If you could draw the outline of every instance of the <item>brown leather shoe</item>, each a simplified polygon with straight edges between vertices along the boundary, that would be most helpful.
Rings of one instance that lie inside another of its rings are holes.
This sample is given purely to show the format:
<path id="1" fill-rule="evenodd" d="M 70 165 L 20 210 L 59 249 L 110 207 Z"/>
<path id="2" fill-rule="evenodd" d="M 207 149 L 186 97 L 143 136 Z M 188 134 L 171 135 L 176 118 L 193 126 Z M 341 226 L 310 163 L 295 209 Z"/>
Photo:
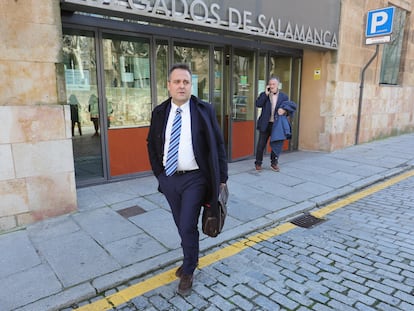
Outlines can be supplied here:
<path id="1" fill-rule="evenodd" d="M 177 292 L 182 296 L 187 296 L 191 293 L 193 277 L 193 274 L 184 274 L 184 272 L 181 276 Z"/>
<path id="2" fill-rule="evenodd" d="M 279 172 L 280 170 L 279 166 L 276 164 L 271 164 L 271 169 L 276 172 Z"/>
<path id="3" fill-rule="evenodd" d="M 183 267 L 181 266 L 176 270 L 175 275 L 177 278 L 181 278 L 183 274 Z"/>
<path id="4" fill-rule="evenodd" d="M 262 166 L 257 164 L 255 166 L 256 171 L 261 171 L 262 170 Z"/>

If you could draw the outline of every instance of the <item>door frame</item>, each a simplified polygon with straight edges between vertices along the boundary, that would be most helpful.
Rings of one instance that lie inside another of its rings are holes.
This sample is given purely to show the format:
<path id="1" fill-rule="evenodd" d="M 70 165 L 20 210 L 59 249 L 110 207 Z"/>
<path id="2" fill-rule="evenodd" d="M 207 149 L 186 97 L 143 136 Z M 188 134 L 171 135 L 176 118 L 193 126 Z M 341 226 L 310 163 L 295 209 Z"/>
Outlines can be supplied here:
<path id="1" fill-rule="evenodd" d="M 235 120 L 233 120 L 234 107 L 233 102 L 233 94 L 235 94 L 234 83 L 232 83 L 232 79 L 235 68 L 234 69 L 234 64 L 235 50 L 245 51 L 245 52 L 253 54 L 253 59 L 254 65 L 252 77 L 252 81 L 251 86 L 253 94 L 256 94 L 257 86 L 257 61 L 258 49 L 244 47 L 236 45 L 228 45 L 229 53 L 228 79 L 225 80 L 228 81 L 227 103 L 227 107 L 229 116 L 229 138 L 228 136 L 229 144 L 228 149 L 229 161 L 238 161 L 250 158 L 255 155 L 256 137 L 255 129 L 256 127 L 256 116 L 257 114 L 254 101 L 255 103 L 256 96 L 253 96 L 253 119 L 248 121 L 254 121 L 253 128 L 249 134 L 253 135 L 252 141 L 253 145 L 251 154 L 241 156 L 235 159 L 233 154 L 234 140 L 233 141 L 234 134 L 234 124 L 236 124 Z"/>

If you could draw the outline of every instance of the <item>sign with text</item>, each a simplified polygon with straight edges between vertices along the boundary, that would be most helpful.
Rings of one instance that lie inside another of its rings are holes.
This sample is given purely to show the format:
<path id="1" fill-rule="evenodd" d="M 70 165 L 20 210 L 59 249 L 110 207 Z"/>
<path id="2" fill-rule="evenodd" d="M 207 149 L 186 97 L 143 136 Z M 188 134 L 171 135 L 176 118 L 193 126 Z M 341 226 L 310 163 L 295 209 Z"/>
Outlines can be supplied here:
<path id="1" fill-rule="evenodd" d="M 296 0 L 208 0 L 60 0 L 62 10 L 79 11 L 95 15 L 112 16 L 119 18 L 131 19 L 168 25 L 172 23 L 190 29 L 215 29 L 222 35 L 222 31 L 250 36 L 262 37 L 272 40 L 284 41 L 301 45 L 307 45 L 324 49 L 338 49 L 338 37 L 340 14 L 340 0 L 314 0 L 310 1 Z"/>
<path id="2" fill-rule="evenodd" d="M 388 35 L 392 33 L 393 19 L 395 7 L 387 7 L 387 8 L 377 9 L 378 10 L 369 11 L 367 15 L 366 37 L 383 36 Z"/>

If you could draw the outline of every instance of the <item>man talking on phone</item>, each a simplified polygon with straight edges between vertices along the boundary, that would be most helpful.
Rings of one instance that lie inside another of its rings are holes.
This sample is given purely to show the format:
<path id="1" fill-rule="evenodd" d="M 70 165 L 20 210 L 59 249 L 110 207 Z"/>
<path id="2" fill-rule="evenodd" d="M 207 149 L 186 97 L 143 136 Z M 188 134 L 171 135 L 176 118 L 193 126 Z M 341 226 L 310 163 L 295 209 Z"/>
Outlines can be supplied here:
<path id="1" fill-rule="evenodd" d="M 255 167 L 256 171 L 262 171 L 263 154 L 270 136 L 271 136 L 272 127 L 275 120 L 275 116 L 286 114 L 286 111 L 280 107 L 281 103 L 289 100 L 288 96 L 284 93 L 279 91 L 279 78 L 275 77 L 271 77 L 268 82 L 265 91 L 260 94 L 256 100 L 256 107 L 261 108 L 261 114 L 257 123 L 257 128 L 259 131 L 259 137 L 257 145 L 256 154 Z M 271 169 L 277 173 L 280 169 L 278 165 L 278 156 L 272 150 L 270 155 Z"/>

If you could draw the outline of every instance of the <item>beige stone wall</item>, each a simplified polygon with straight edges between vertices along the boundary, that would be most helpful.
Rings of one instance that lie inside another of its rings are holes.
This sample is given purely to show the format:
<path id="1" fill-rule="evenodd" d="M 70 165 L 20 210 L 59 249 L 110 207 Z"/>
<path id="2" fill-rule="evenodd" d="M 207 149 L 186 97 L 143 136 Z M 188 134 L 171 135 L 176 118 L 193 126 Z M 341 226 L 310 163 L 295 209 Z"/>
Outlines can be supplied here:
<path id="1" fill-rule="evenodd" d="M 320 147 L 321 141 L 320 137 L 325 131 L 325 118 L 321 113 L 321 107 L 324 105 L 330 104 L 325 102 L 325 98 L 327 82 L 327 67 L 326 54 L 315 51 L 306 50 L 304 52 L 302 68 L 302 83 L 300 107 L 299 142 L 299 149 L 312 150 L 317 150 L 324 149 Z M 321 74 L 319 79 L 315 78 L 314 74 L 317 69 L 320 69 Z"/>
<path id="2" fill-rule="evenodd" d="M 0 2 L 0 66 L 0 74 L 2 78 L 0 88 L 0 232 L 10 230 L 38 220 L 76 210 L 76 190 L 75 186 L 69 110 L 65 105 L 65 95 L 63 85 L 58 77 L 60 58 L 61 27 L 59 1 L 26 1 L 4 0 Z"/>
<path id="3" fill-rule="evenodd" d="M 390 1 L 372 0 L 366 1 L 342 0 L 341 4 L 340 49 L 336 52 L 304 51 L 299 144 L 299 149 L 306 150 L 317 150 L 330 151 L 343 148 L 355 144 L 362 69 L 368 62 L 375 52 L 376 46 L 365 46 L 365 31 L 366 13 L 371 10 L 392 5 L 400 7 L 411 12 L 413 7 L 413 0 L 400 0 Z M 412 103 L 414 96 L 414 24 L 413 19 L 407 18 L 407 40 L 404 50 L 404 69 L 401 76 L 401 84 L 397 86 L 389 86 L 379 85 L 383 44 L 379 46 L 379 52 L 377 56 L 366 70 L 362 98 L 359 143 L 366 142 L 385 137 L 414 131 L 414 107 Z M 313 80 L 313 70 L 317 67 L 322 68 L 321 80 L 317 81 Z"/>

